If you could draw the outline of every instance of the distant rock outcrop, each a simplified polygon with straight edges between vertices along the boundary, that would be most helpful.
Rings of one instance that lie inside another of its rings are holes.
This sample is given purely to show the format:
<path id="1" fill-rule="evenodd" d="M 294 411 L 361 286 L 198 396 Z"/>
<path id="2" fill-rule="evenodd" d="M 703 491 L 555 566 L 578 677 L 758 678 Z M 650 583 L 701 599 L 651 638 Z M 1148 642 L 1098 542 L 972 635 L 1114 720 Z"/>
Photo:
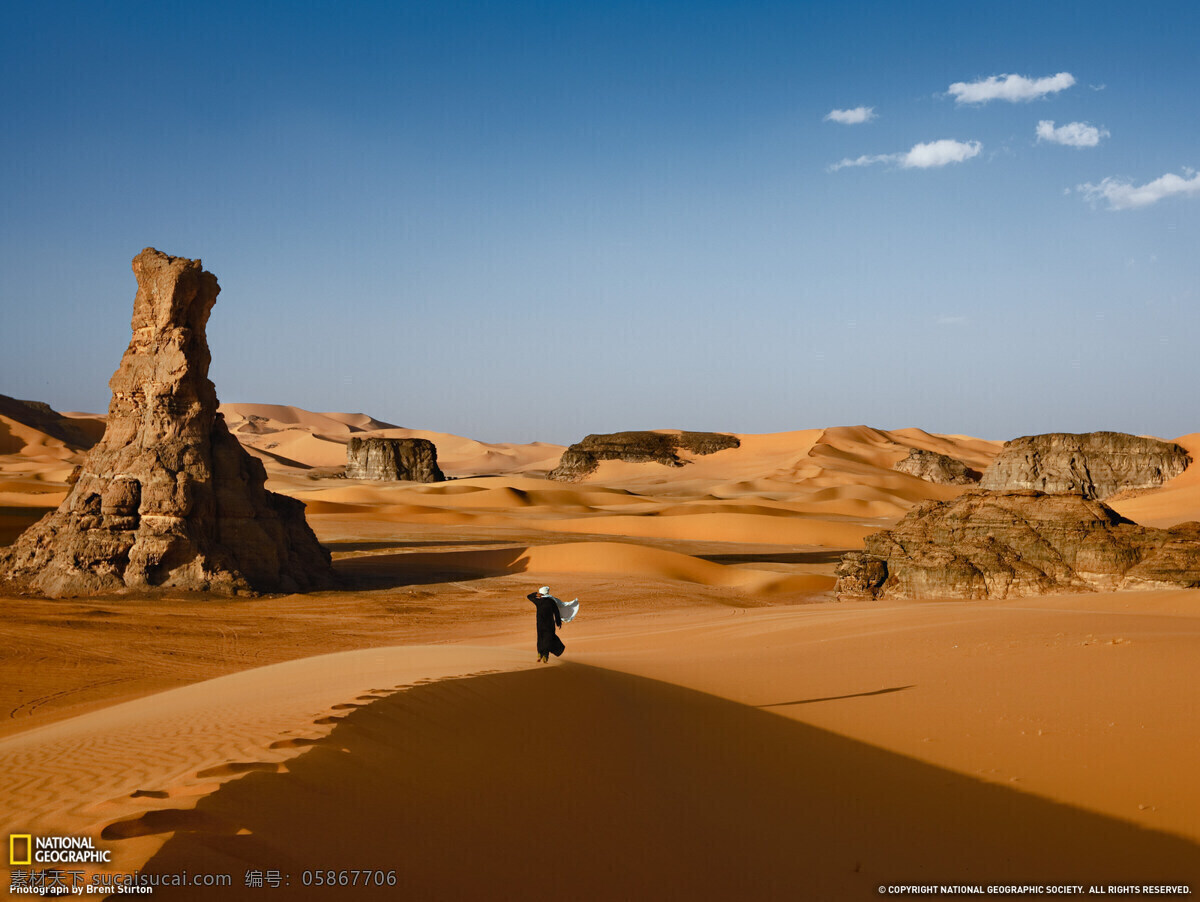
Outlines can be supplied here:
<path id="1" fill-rule="evenodd" d="M 962 461 L 941 453 L 913 448 L 905 459 L 896 463 L 893 469 L 919 478 L 932 483 L 948 485 L 967 485 L 979 482 L 982 473 L 969 467 Z"/>
<path id="2" fill-rule="evenodd" d="M 92 448 L 64 502 L 0 553 L 0 575 L 52 597 L 162 587 L 231 593 L 304 591 L 334 583 L 330 557 L 306 523 L 302 502 L 266 491 L 263 464 L 243 450 L 218 413 L 214 386 L 207 377 L 210 359 L 205 326 L 220 288 L 198 260 L 171 257 L 148 247 L 132 260 L 138 288 L 134 303 L 132 340 L 109 384 L 113 393 L 103 439 Z"/>
<path id="3" fill-rule="evenodd" d="M 98 437 L 89 431 L 88 426 L 94 425 L 95 421 L 75 422 L 59 413 L 43 402 L 19 400 L 0 394 L 0 415 L 37 430 L 58 440 L 73 449 L 88 449 L 96 443 Z"/>
<path id="4" fill-rule="evenodd" d="M 646 431 L 630 431 L 610 434 L 594 434 L 586 436 L 581 442 L 571 445 L 563 454 L 558 465 L 547 475 L 551 479 L 573 482 L 584 478 L 596 470 L 601 460 L 619 460 L 633 462 L 653 462 L 672 467 L 682 467 L 688 462 L 679 456 L 680 452 L 705 455 L 740 446 L 740 439 L 733 435 L 701 432 L 663 433 Z"/>
<path id="5" fill-rule="evenodd" d="M 1156 487 L 1184 471 L 1190 463 L 1190 456 L 1182 447 L 1174 443 L 1116 432 L 1093 432 L 1081 434 L 1054 433 L 1021 437 L 1008 442 L 983 475 L 980 485 L 986 489 L 1002 491 L 1029 489 L 1050 493 L 1075 492 L 1090 498 L 1103 499 L 1125 489 Z"/>
<path id="6" fill-rule="evenodd" d="M 911 510 L 895 528 L 866 537 L 863 551 L 845 555 L 837 569 L 839 595 L 893 598 L 955 597 L 972 598 L 1023 596 L 1072 591 L 1200 587 L 1200 523 L 1187 523 L 1168 529 L 1145 528 L 1119 516 L 1103 502 L 1074 494 L 1047 494 L 1028 490 L 1011 492 L 971 491 L 947 502 L 927 502 Z"/>
<path id="7" fill-rule="evenodd" d="M 388 480 L 392 481 L 403 480 L 427 483 L 444 481 L 445 477 L 438 465 L 436 447 L 430 440 L 417 438 L 366 438 L 352 437 L 347 446 L 346 478 Z"/>

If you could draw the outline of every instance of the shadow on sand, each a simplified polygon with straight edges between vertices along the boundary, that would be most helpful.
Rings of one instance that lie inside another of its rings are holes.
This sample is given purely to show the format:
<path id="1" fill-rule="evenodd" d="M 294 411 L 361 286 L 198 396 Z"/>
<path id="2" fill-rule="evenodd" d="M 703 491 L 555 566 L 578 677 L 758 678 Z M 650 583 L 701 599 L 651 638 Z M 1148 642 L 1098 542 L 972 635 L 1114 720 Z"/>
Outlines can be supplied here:
<path id="1" fill-rule="evenodd" d="M 769 713 L 688 689 L 593 667 L 569 664 L 423 685 L 354 710 L 283 773 L 251 773 L 206 797 L 143 871 L 236 874 L 234 889 L 212 890 L 211 898 L 260 898 L 266 890 L 241 887 L 246 869 L 278 869 L 291 880 L 287 898 L 330 899 L 330 889 L 302 886 L 305 869 L 379 869 L 396 872 L 397 886 L 365 891 L 372 898 L 431 899 L 874 899 L 880 884 L 1107 883 L 1195 883 L 1200 877 L 1200 847 L 1185 840 L 971 778 Z M 165 898 L 202 898 L 194 891 Z"/>
<path id="2" fill-rule="evenodd" d="M 0 507 L 0 547 L 11 545 L 18 536 L 52 510 L 52 508 L 18 507 Z"/>
<path id="3" fill-rule="evenodd" d="M 774 553 L 702 554 L 695 556 L 714 563 L 725 564 L 764 563 L 793 564 L 822 564 L 839 562 L 845 553 L 844 550 L 801 552 Z"/>
<path id="4" fill-rule="evenodd" d="M 787 702 L 771 703 L 755 706 L 759 708 L 785 707 L 817 703 L 883 695 L 915 688 L 915 685 L 907 685 L 839 696 L 805 699 Z"/>
<path id="5" fill-rule="evenodd" d="M 345 586 L 367 590 L 453 582 L 523 572 L 527 569 L 528 559 L 525 546 L 517 547 L 471 551 L 426 553 L 406 552 L 391 554 L 370 554 L 340 559 L 334 562 L 334 568 Z"/>
<path id="6" fill-rule="evenodd" d="M 495 539 L 468 539 L 464 540 L 392 541 L 387 540 L 371 541 L 326 541 L 322 543 L 331 553 L 343 553 L 377 551 L 389 549 L 399 549 L 429 547 L 447 547 L 464 546 L 489 547 L 497 544 Z"/>

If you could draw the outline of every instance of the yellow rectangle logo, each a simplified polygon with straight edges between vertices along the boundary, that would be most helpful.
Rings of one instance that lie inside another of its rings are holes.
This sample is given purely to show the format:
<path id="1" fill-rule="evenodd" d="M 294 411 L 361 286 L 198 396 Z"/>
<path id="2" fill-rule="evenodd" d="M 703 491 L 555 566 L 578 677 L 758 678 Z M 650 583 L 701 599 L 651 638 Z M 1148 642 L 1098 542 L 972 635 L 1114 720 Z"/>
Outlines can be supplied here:
<path id="1" fill-rule="evenodd" d="M 33 846 L 31 834 L 11 834 L 9 840 L 9 866 L 24 865 L 30 865 L 32 861 L 32 854 Z M 18 848 L 23 843 L 23 852 L 19 852 Z"/>

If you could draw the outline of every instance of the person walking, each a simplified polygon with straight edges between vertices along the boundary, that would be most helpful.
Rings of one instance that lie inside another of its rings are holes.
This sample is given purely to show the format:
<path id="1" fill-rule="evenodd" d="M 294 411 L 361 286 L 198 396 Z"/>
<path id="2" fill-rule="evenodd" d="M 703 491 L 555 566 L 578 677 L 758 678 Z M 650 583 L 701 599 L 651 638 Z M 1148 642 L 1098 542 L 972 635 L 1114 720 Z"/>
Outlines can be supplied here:
<path id="1" fill-rule="evenodd" d="M 535 605 L 536 612 L 538 663 L 548 663 L 550 653 L 560 657 L 566 646 L 557 635 L 556 628 L 562 626 L 563 621 L 560 611 L 560 602 L 551 594 L 548 586 L 543 586 L 537 592 L 528 594 L 527 599 Z"/>

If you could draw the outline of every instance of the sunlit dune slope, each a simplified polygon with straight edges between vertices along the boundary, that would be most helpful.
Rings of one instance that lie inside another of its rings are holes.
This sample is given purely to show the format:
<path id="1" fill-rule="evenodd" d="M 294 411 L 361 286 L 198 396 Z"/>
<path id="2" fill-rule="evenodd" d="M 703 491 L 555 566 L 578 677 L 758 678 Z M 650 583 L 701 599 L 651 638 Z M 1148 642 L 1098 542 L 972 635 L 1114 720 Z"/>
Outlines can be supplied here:
<path id="1" fill-rule="evenodd" d="M 582 574 L 619 574 L 624 578 L 642 578 L 665 582 L 675 581 L 713 587 L 731 588 L 753 595 L 824 593 L 833 587 L 834 579 L 826 574 L 792 573 L 760 569 L 752 565 L 725 565 L 694 556 L 639 544 L 581 541 L 568 543 L 510 547 L 473 551 L 415 552 L 365 555 L 341 561 L 339 570 L 352 577 L 365 575 L 412 576 L 414 582 L 433 576 L 465 578 L 527 573 L 538 582 L 548 581 L 555 577 Z"/>
<path id="2" fill-rule="evenodd" d="M 1144 525 L 1163 528 L 1189 521 L 1200 521 L 1200 433 L 1193 433 L 1173 439 L 1191 454 L 1192 462 L 1185 471 L 1158 489 L 1136 492 L 1110 499 L 1109 504 L 1122 515 Z"/>
<path id="3" fill-rule="evenodd" d="M 14 831 L 56 835 L 88 835 L 115 842 L 116 870 L 130 871 L 166 838 L 162 829 L 152 829 L 155 818 L 176 818 L 186 828 L 191 807 L 222 782 L 256 770 L 277 772 L 286 769 L 285 762 L 306 750 L 348 711 L 413 682 L 528 666 L 530 656 L 506 649 L 407 646 L 335 653 L 253 669 L 125 702 L 0 739 L 0 823 Z M 19 798 L 19 811 L 11 803 Z"/>
<path id="4" fill-rule="evenodd" d="M 315 413 L 291 406 L 252 404 L 222 404 L 221 409 L 231 430 L 252 453 L 257 452 L 269 468 L 282 467 L 295 469 L 340 467 L 346 464 L 346 445 L 351 437 L 423 438 L 432 441 L 438 449 L 439 466 L 450 476 L 548 471 L 557 463 L 564 447 L 546 443 L 485 443 L 464 437 L 418 429 L 401 428 L 375 419 L 364 414 Z"/>

